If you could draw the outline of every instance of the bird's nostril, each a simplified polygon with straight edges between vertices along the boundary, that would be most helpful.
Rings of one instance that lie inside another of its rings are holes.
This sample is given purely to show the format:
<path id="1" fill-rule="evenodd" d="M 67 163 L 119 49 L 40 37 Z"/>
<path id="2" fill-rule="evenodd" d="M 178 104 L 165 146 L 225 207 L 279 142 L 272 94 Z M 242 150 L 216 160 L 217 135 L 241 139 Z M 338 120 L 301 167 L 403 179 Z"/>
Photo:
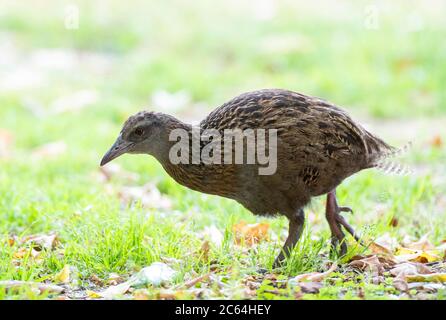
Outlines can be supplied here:
<path id="1" fill-rule="evenodd" d="M 115 147 L 114 150 L 118 150 L 118 147 Z"/>

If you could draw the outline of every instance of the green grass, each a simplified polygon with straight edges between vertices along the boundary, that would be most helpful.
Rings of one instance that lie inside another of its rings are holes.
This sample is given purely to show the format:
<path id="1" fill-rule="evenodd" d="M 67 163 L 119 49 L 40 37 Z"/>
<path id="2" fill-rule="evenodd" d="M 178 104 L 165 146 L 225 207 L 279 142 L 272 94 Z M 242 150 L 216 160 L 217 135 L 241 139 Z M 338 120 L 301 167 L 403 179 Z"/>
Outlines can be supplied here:
<path id="1" fill-rule="evenodd" d="M 234 201 L 197 193 L 177 185 L 153 158 L 125 156 L 117 161 L 125 171 L 138 173 L 137 180 L 131 182 L 118 173 L 106 184 L 101 180 L 98 165 L 101 157 L 114 140 L 127 116 L 148 105 L 150 96 L 159 89 L 173 92 L 184 90 L 190 94 L 191 102 L 176 111 L 179 117 L 198 118 L 233 96 L 246 90 L 267 87 L 287 88 L 322 97 L 341 105 L 362 119 L 385 119 L 392 124 L 392 130 L 383 130 L 379 124 L 373 130 L 394 145 L 402 145 L 409 139 L 398 131 L 421 119 L 445 119 L 446 111 L 445 24 L 425 5 L 418 11 L 425 24 L 422 30 L 409 32 L 405 16 L 412 11 L 402 2 L 398 2 L 394 13 L 383 11 L 377 31 L 364 28 L 364 4 L 349 4 L 342 20 L 312 12 L 308 7 L 289 4 L 280 6 L 274 19 L 261 21 L 248 11 L 202 2 L 191 6 L 175 1 L 171 4 L 152 1 L 126 7 L 117 1 L 102 9 L 86 1 L 80 1 L 80 29 L 68 30 L 63 27 L 64 2 L 41 1 L 41 10 L 13 3 L 6 5 L 0 17 L 0 33 L 14 58 L 7 66 L 0 64 L 0 81 L 23 67 L 46 80 L 35 85 L 10 89 L 0 87 L 0 128 L 13 134 L 13 142 L 7 157 L 0 157 L 0 280 L 48 281 L 67 264 L 76 270 L 80 295 L 94 286 L 90 280 L 93 274 L 105 280 L 112 271 L 126 278 L 153 262 L 169 258 L 178 260 L 174 266 L 179 273 L 173 284 L 181 284 L 183 279 L 205 274 L 215 267 L 231 291 L 215 292 L 215 297 L 242 298 L 242 280 L 262 267 L 269 270 L 284 238 L 287 226 L 286 218 L 268 219 L 253 216 Z M 435 134 L 445 135 L 444 127 L 426 126 L 418 130 L 414 146 L 405 159 L 417 172 L 407 177 L 388 176 L 374 171 L 363 172 L 346 180 L 338 190 L 339 203 L 351 206 L 356 213 L 346 218 L 362 232 L 372 238 L 387 233 L 400 239 L 407 235 L 418 238 L 426 233 L 436 245 L 446 238 L 445 169 L 446 149 L 428 144 Z M 315 221 L 307 222 L 304 236 L 281 274 L 286 278 L 305 272 L 323 271 L 328 251 L 329 230 L 324 218 L 324 199 L 317 197 L 305 211 Z M 330 277 L 318 295 L 303 295 L 304 299 L 356 298 L 361 286 L 366 299 L 381 299 L 395 293 L 393 287 L 384 284 L 374 285 L 366 275 L 339 272 Z M 116 193 L 125 185 L 143 185 L 150 181 L 173 203 L 169 210 L 146 209 L 140 203 L 122 204 Z M 232 226 L 242 220 L 249 222 L 268 222 L 280 241 L 265 241 L 253 251 L 234 246 Z M 37 261 L 31 257 L 21 258 L 19 266 L 14 256 L 20 245 L 6 245 L 10 237 L 57 232 L 60 242 L 58 249 L 43 252 Z M 60 113 L 52 112 L 54 100 L 85 89 L 96 91 L 98 98 L 86 108 Z M 215 225 L 225 236 L 222 246 L 211 248 L 209 261 L 202 262 L 197 256 L 203 241 L 199 235 L 209 225 Z M 36 55 L 41 48 L 74 54 L 75 59 L 58 69 L 39 65 Z M 39 159 L 31 155 L 34 148 L 53 141 L 64 141 L 68 150 L 56 156 Z M 0 299 L 43 299 L 49 297 L 26 288 L 13 291 L 0 288 Z M 296 293 L 287 289 L 271 295 L 271 284 L 265 280 L 257 291 L 258 299 L 294 298 Z M 394 216 L 400 223 L 395 229 L 388 225 Z M 352 244 L 350 256 L 364 250 Z M 440 290 L 434 298 L 445 299 L 445 292 Z M 149 288 L 155 298 L 159 289 Z"/>

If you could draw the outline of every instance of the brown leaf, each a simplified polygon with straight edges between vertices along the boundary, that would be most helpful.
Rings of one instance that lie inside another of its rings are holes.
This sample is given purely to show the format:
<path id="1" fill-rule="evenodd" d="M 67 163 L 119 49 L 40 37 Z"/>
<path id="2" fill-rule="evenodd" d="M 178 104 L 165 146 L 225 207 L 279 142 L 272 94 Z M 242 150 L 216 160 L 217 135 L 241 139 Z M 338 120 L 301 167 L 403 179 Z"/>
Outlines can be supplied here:
<path id="1" fill-rule="evenodd" d="M 389 226 L 395 227 L 393 228 L 397 227 L 399 223 L 399 219 L 395 217 L 392 217 L 392 218 L 389 224 L 391 225 Z"/>
<path id="2" fill-rule="evenodd" d="M 56 234 L 51 234 L 47 235 L 43 234 L 44 235 L 32 235 L 26 236 L 20 240 L 21 245 L 22 244 L 30 244 L 37 250 L 47 249 L 49 250 L 53 249 L 57 246 L 59 242 Z"/>
<path id="3" fill-rule="evenodd" d="M 419 240 L 415 242 L 405 243 L 404 247 L 408 249 L 419 250 L 426 251 L 430 250 L 434 250 L 436 249 L 434 245 L 428 241 L 427 235 L 422 236 Z"/>
<path id="4" fill-rule="evenodd" d="M 410 289 L 409 288 L 407 281 L 403 278 L 395 278 L 393 281 L 393 286 L 398 290 L 402 292 L 406 292 Z"/>
<path id="5" fill-rule="evenodd" d="M 324 285 L 320 282 L 301 282 L 297 284 L 299 286 L 302 293 L 315 294 L 319 293 L 320 290 L 323 286 Z"/>
<path id="6" fill-rule="evenodd" d="M 194 286 L 198 283 L 199 283 L 208 279 L 210 275 L 210 273 L 203 275 L 188 281 L 184 283 L 181 287 L 190 288 Z"/>
<path id="7" fill-rule="evenodd" d="M 329 269 L 325 272 L 321 273 L 315 272 L 302 274 L 290 279 L 291 282 L 297 284 L 295 285 L 299 285 L 298 283 L 303 281 L 314 282 L 320 282 L 337 269 L 337 264 L 333 263 Z"/>
<path id="8" fill-rule="evenodd" d="M 209 261 L 209 257 L 210 247 L 209 242 L 210 241 L 206 240 L 204 241 L 203 241 L 202 245 L 197 255 L 198 255 L 199 259 L 204 262 L 206 263 Z"/>
<path id="9" fill-rule="evenodd" d="M 435 135 L 437 136 L 434 136 L 430 142 L 431 146 L 438 148 L 441 148 L 443 145 L 443 141 L 441 136 L 439 135 Z"/>
<path id="10" fill-rule="evenodd" d="M 376 255 L 372 255 L 364 258 L 352 261 L 348 265 L 352 267 L 358 269 L 362 271 L 370 271 L 377 274 L 378 275 L 382 275 L 384 271 L 384 266 Z"/>
<path id="11" fill-rule="evenodd" d="M 405 277 L 409 275 L 424 274 L 430 274 L 434 272 L 428 267 L 420 263 L 412 262 L 406 262 L 394 266 L 390 271 L 391 274 L 397 278 L 405 279 Z"/>
<path id="12" fill-rule="evenodd" d="M 264 240 L 269 240 L 268 232 L 269 228 L 269 224 L 265 223 L 246 224 L 245 220 L 241 222 L 233 226 L 233 231 L 235 235 L 235 242 L 240 245 L 241 244 L 251 246 Z"/>
<path id="13" fill-rule="evenodd" d="M 13 254 L 13 258 L 16 259 L 22 259 L 29 256 L 30 257 L 35 259 L 39 257 L 40 253 L 40 252 L 35 250 L 32 248 L 20 248 Z"/>

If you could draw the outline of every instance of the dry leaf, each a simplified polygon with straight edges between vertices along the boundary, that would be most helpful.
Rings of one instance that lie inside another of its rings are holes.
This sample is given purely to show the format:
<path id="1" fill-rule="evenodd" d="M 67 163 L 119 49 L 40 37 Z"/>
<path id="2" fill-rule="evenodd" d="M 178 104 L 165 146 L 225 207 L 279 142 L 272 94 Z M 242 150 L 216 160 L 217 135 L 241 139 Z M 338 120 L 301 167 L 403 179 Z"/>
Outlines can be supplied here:
<path id="1" fill-rule="evenodd" d="M 110 273 L 106 282 L 110 285 L 116 285 L 123 282 L 124 279 L 118 274 L 116 273 Z"/>
<path id="2" fill-rule="evenodd" d="M 90 276 L 89 280 L 93 283 L 98 286 L 102 286 L 104 283 L 104 281 L 95 274 L 91 275 L 93 276 Z"/>
<path id="3" fill-rule="evenodd" d="M 442 261 L 441 253 L 437 250 L 430 250 L 426 251 L 410 249 L 402 247 L 398 248 L 394 257 L 399 262 L 403 262 L 410 261 L 415 262 L 426 263 L 438 261 Z"/>
<path id="4" fill-rule="evenodd" d="M 196 284 L 208 279 L 210 275 L 210 273 L 203 275 L 193 279 L 186 282 L 181 286 L 180 287 L 190 288 L 196 285 Z"/>
<path id="5" fill-rule="evenodd" d="M 443 141 L 441 136 L 439 135 L 435 135 L 437 136 L 434 136 L 430 143 L 433 147 L 441 148 L 443 145 Z"/>
<path id="6" fill-rule="evenodd" d="M 430 269 L 430 268 L 420 263 L 412 262 L 406 262 L 401 264 L 395 265 L 395 267 L 394 268 L 390 270 L 390 273 L 397 278 L 400 278 L 405 279 L 405 277 L 409 275 L 424 274 L 429 274 L 433 273 Z"/>
<path id="7" fill-rule="evenodd" d="M 60 272 L 55 275 L 54 277 L 54 281 L 57 283 L 64 283 L 66 284 L 70 282 L 70 267 L 69 265 L 65 265 Z"/>
<path id="8" fill-rule="evenodd" d="M 264 240 L 268 239 L 269 224 L 265 223 L 246 224 L 246 222 L 242 221 L 241 222 L 233 226 L 233 230 L 235 235 L 235 242 L 240 245 L 241 244 L 251 246 Z"/>
<path id="9" fill-rule="evenodd" d="M 398 247 L 398 241 L 387 233 L 379 237 L 370 245 L 370 249 L 371 249 L 373 253 L 378 254 L 393 255 L 393 251 Z"/>
<path id="10" fill-rule="evenodd" d="M 89 295 L 92 298 L 97 297 L 101 297 L 107 299 L 111 299 L 119 297 L 128 292 L 131 287 L 136 288 L 144 286 L 151 284 L 157 286 L 171 281 L 176 274 L 176 271 L 175 271 L 165 264 L 160 262 L 154 262 L 148 267 L 141 269 L 137 274 L 133 276 L 127 281 L 118 285 L 112 286 L 101 292 L 97 292 L 91 291 Z"/>
<path id="11" fill-rule="evenodd" d="M 58 294 L 64 292 L 65 290 L 64 288 L 56 285 L 42 283 L 26 281 L 8 280 L 10 281 L 0 281 L 0 287 L 2 287 L 8 289 L 13 289 L 23 287 L 28 287 L 37 288 L 41 293 L 45 292 Z"/>
<path id="12" fill-rule="evenodd" d="M 51 234 L 47 235 L 43 234 L 45 235 L 33 235 L 27 236 L 21 239 L 20 242 L 22 244 L 31 244 L 35 249 L 39 250 L 46 249 L 50 250 L 57 246 L 58 242 L 58 239 L 56 234 Z"/>
<path id="13" fill-rule="evenodd" d="M 321 273 L 315 272 L 310 273 L 302 274 L 290 279 L 291 283 L 298 285 L 299 285 L 299 282 L 307 281 L 310 282 L 320 282 L 329 275 L 334 272 L 337 268 L 337 264 L 333 263 L 329 269 L 325 272 Z"/>
<path id="14" fill-rule="evenodd" d="M 425 235 L 417 241 L 415 242 L 410 242 L 405 244 L 404 247 L 408 249 L 419 250 L 425 251 L 434 250 L 436 249 L 434 245 L 428 241 L 430 240 L 427 239 L 427 235 Z"/>
<path id="15" fill-rule="evenodd" d="M 222 232 L 214 225 L 209 226 L 211 227 L 205 227 L 203 231 L 202 231 L 200 235 L 204 239 L 210 240 L 216 247 L 221 247 L 224 238 Z"/>
<path id="16" fill-rule="evenodd" d="M 89 298 L 96 299 L 102 298 L 101 294 L 100 294 L 97 292 L 90 290 L 89 291 L 87 288 L 86 293 Z"/>
<path id="17" fill-rule="evenodd" d="M 297 284 L 299 286 L 302 293 L 315 294 L 319 293 L 320 290 L 323 286 L 324 285 L 320 282 L 301 282 Z"/>
<path id="18" fill-rule="evenodd" d="M 399 219 L 395 217 L 391 217 L 393 218 L 391 219 L 389 225 L 395 228 L 396 227 L 399 225 Z"/>
<path id="19" fill-rule="evenodd" d="M 407 282 L 404 278 L 395 278 L 393 281 L 393 286 L 398 290 L 402 292 L 407 292 L 409 290 L 409 286 Z"/>
<path id="20" fill-rule="evenodd" d="M 202 243 L 202 245 L 198 253 L 198 255 L 199 259 L 206 263 L 207 262 L 209 261 L 209 257 L 210 247 L 209 242 L 210 241 L 206 240 Z"/>
<path id="21" fill-rule="evenodd" d="M 446 282 L 446 273 L 434 273 L 430 274 L 422 274 L 410 275 L 406 276 L 407 283 L 408 282 Z"/>
<path id="22" fill-rule="evenodd" d="M 36 259 L 40 254 L 40 252 L 35 250 L 32 248 L 20 248 L 13 254 L 13 258 L 16 259 L 22 259 L 29 256 L 30 257 Z"/>
<path id="23" fill-rule="evenodd" d="M 384 271 L 384 266 L 376 255 L 372 255 L 364 258 L 352 261 L 348 265 L 352 267 L 358 269 L 362 271 L 372 271 L 373 273 L 377 273 L 378 275 L 382 275 Z"/>

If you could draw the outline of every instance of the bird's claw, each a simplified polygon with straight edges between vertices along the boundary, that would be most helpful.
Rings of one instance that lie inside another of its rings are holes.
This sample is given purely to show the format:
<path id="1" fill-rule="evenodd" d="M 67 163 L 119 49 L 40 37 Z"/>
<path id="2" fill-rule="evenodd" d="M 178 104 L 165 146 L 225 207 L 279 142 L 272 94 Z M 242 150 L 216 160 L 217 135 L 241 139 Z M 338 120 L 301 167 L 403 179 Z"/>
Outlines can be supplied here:
<path id="1" fill-rule="evenodd" d="M 338 207 L 338 211 L 341 212 L 347 212 L 351 214 L 353 214 L 353 210 L 349 207 L 343 206 L 342 207 Z"/>

